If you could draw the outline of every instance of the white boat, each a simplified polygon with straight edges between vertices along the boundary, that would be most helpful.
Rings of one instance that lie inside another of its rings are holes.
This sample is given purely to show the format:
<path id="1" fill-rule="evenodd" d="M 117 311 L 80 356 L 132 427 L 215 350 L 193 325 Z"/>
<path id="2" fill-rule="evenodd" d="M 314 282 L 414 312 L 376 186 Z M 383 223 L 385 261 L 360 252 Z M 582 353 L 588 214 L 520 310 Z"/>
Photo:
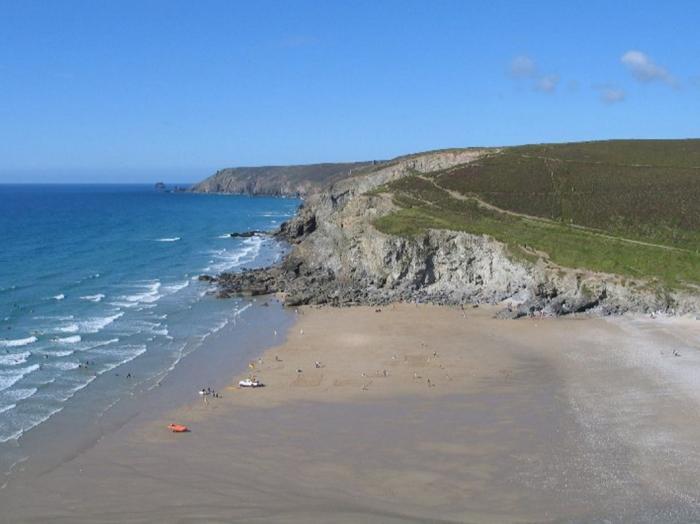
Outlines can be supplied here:
<path id="1" fill-rule="evenodd" d="M 239 387 L 249 387 L 254 388 L 263 386 L 263 384 L 256 380 L 252 379 L 245 379 L 240 381 L 239 382 Z"/>

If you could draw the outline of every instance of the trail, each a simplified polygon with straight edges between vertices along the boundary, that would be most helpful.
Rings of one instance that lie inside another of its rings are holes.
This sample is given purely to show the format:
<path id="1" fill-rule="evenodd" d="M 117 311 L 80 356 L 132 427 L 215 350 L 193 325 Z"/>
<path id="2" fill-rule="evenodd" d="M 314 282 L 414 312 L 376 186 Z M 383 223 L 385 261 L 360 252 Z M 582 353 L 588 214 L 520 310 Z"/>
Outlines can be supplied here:
<path id="1" fill-rule="evenodd" d="M 476 202 L 481 207 L 499 213 L 519 218 L 538 222 L 553 226 L 564 226 L 579 230 L 598 237 L 634 245 L 661 249 L 674 252 L 691 253 L 695 253 L 692 250 L 626 238 L 604 233 L 599 230 L 575 224 L 566 225 L 552 220 L 527 214 L 504 209 L 498 207 L 483 200 L 476 196 L 472 195 L 467 196 L 456 191 L 448 189 L 438 184 L 433 178 L 422 175 L 415 175 L 423 180 L 430 183 L 436 188 L 443 191 L 456 200 Z"/>
<path id="2" fill-rule="evenodd" d="M 663 165 L 641 164 L 614 163 L 594 160 L 583 160 L 569 159 L 555 158 L 542 155 L 522 154 L 519 157 L 539 159 L 546 161 L 558 162 L 563 163 L 580 164 L 603 165 L 618 167 L 649 168 L 678 169 L 687 169 L 700 170 L 700 166 L 683 166 Z"/>

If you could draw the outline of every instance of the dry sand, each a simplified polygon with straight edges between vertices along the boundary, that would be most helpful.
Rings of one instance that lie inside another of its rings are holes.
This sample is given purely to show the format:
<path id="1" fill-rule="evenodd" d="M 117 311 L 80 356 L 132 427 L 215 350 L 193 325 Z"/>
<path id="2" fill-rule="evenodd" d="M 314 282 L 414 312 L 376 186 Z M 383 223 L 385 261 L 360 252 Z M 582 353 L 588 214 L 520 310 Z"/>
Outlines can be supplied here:
<path id="1" fill-rule="evenodd" d="M 303 309 L 285 344 L 268 351 L 216 398 L 201 399 L 193 383 L 193 402 L 148 423 L 131 424 L 50 472 L 0 490 L 0 521 L 69 522 L 424 522 L 684 522 L 700 519 L 700 449 L 700 353 L 697 348 L 700 322 L 688 320 L 596 319 L 493 320 L 493 308 L 466 309 L 428 306 L 398 305 L 383 308 Z M 234 387 L 250 373 L 267 385 L 255 390 Z M 168 422 L 186 423 L 193 431 L 176 435 L 165 430 Z"/>

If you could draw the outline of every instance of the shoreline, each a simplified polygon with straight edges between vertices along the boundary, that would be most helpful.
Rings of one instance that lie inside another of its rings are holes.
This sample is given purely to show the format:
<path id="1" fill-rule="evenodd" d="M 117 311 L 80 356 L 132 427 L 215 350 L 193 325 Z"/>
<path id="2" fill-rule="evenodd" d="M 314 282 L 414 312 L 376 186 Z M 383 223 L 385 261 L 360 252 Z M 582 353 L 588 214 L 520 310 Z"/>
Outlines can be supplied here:
<path id="1" fill-rule="evenodd" d="M 51 517 L 58 522 L 128 522 L 186 520 L 226 521 L 248 518 L 269 522 L 306 522 L 316 520 L 383 522 L 429 521 L 450 522 L 598 521 L 615 515 L 644 523 L 660 513 L 677 522 L 697 517 L 694 444 L 700 436 L 700 422 L 693 410 L 700 401 L 686 379 L 700 368 L 696 322 L 673 320 L 573 318 L 511 321 L 492 318 L 496 308 L 466 309 L 442 306 L 397 304 L 387 307 L 301 308 L 283 343 L 250 358 L 266 387 L 247 391 L 233 386 L 249 372 L 229 374 L 220 399 L 201 400 L 190 383 L 190 400 L 149 420 L 141 419 L 23 487 L 39 497 L 30 509 L 7 492 L 7 515 L 13 522 Z M 189 425 L 192 432 L 175 436 L 165 428 L 170 421 Z M 684 344 L 680 358 L 670 352 Z"/>
<path id="2" fill-rule="evenodd" d="M 168 409 L 186 402 L 191 396 L 191 382 L 213 385 L 223 385 L 230 373 L 243 367 L 248 357 L 281 340 L 292 317 L 273 299 L 266 308 L 255 300 L 249 300 L 250 306 L 237 313 L 221 328 L 210 333 L 204 340 L 197 342 L 168 370 L 163 370 L 161 375 L 139 383 L 137 387 L 95 412 L 91 403 L 94 383 L 80 391 L 57 416 L 34 428 L 22 436 L 18 442 L 5 442 L 3 468 L 0 474 L 0 501 L 4 489 L 14 483 L 26 482 L 66 463 L 93 447 L 110 434 L 123 431 Z M 276 325 L 279 335 L 274 338 L 269 331 L 261 327 Z M 120 380 L 109 375 L 101 378 L 112 382 Z M 139 375 L 131 366 L 132 373 Z M 125 375 L 128 369 L 118 374 Z"/>
<path id="3" fill-rule="evenodd" d="M 142 410 L 151 389 L 209 334 L 221 328 L 249 299 L 221 302 L 208 295 L 212 290 L 196 280 L 202 271 L 234 270 L 272 264 L 284 255 L 288 247 L 274 238 L 237 239 L 222 235 L 229 230 L 270 230 L 295 213 L 297 201 L 266 198 L 255 201 L 237 197 L 221 197 L 211 201 L 192 195 L 184 200 L 164 198 L 147 186 L 120 185 L 113 187 L 83 186 L 76 188 L 59 185 L 53 187 L 4 192 L 7 202 L 38 201 L 40 214 L 18 214 L 18 231 L 26 230 L 26 236 L 8 236 L 6 271 L 0 281 L 0 308 L 5 311 L 0 322 L 0 457 L 0 487 L 5 483 L 7 470 L 30 469 L 35 461 L 49 467 L 93 444 L 107 431 L 114 431 Z M 33 234 L 56 209 L 62 210 L 53 235 Z M 110 219 L 107 225 L 84 211 L 99 211 Z M 125 227 L 106 227 L 113 222 Z M 86 233 L 76 237 L 74 229 Z"/>

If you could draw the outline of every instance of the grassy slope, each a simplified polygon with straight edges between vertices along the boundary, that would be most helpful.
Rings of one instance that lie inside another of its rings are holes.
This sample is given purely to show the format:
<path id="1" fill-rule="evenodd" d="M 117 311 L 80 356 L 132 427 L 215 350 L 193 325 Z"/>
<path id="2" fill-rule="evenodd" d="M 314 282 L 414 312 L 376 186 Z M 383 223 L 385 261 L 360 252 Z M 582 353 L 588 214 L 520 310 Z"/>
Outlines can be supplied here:
<path id="1" fill-rule="evenodd" d="M 700 282 L 700 140 L 682 141 L 619 141 L 514 147 L 475 163 L 425 177 L 412 176 L 402 179 L 383 189 L 392 192 L 401 210 L 376 221 L 377 227 L 390 234 L 413 235 L 429 227 L 450 229 L 490 235 L 508 244 L 514 253 L 532 259 L 534 251 L 545 252 L 554 263 L 567 267 L 582 268 L 643 278 L 655 278 L 672 288 Z M 479 205 L 480 201 L 512 213 L 508 214 Z"/>

